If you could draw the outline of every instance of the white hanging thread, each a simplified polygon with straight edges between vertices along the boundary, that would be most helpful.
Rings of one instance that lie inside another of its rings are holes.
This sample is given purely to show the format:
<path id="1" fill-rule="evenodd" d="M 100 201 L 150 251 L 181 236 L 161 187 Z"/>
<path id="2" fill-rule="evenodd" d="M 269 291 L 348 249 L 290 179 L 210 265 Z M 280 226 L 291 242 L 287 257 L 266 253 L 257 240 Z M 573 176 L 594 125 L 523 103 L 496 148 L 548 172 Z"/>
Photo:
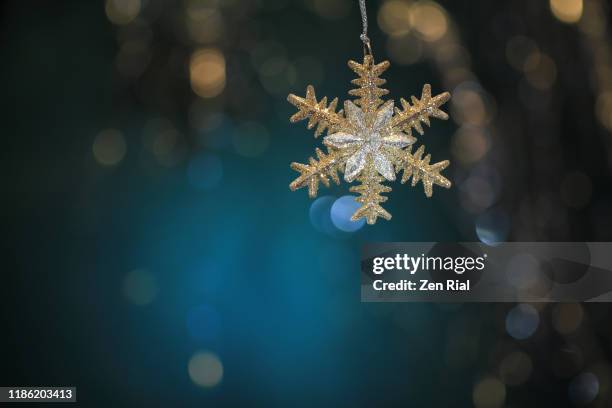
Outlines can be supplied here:
<path id="1" fill-rule="evenodd" d="M 363 30 L 360 38 L 364 44 L 367 53 L 372 54 L 370 40 L 367 34 L 368 26 L 367 12 L 365 2 L 365 0 L 359 0 L 359 3 L 362 20 L 362 24 Z"/>

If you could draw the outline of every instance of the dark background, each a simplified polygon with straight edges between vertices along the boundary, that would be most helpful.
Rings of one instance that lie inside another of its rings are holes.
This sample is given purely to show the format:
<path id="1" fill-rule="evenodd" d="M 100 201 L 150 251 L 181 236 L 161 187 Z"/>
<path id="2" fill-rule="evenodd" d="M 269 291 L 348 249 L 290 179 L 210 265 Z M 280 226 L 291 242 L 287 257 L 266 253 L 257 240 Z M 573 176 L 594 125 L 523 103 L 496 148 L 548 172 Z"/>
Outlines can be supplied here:
<path id="1" fill-rule="evenodd" d="M 611 405 L 610 322 L 607 305 L 554 304 L 512 305 L 361 304 L 359 300 L 359 247 L 365 241 L 607 241 L 612 236 L 612 50 L 608 2 L 597 0 L 368 1 L 371 36 L 376 60 L 390 59 L 392 66 L 384 75 L 392 99 L 419 94 L 423 83 L 431 83 L 435 93 L 451 91 L 450 122 L 435 121 L 420 140 L 436 160 L 452 160 L 445 174 L 454 183 L 451 190 L 437 188 L 428 200 L 421 189 L 395 183 L 387 207 L 394 219 L 371 226 L 350 222 L 351 200 L 335 201 L 349 193 L 346 184 L 322 191 L 312 205 L 304 190 L 291 193 L 287 186 L 296 175 L 288 166 L 291 161 L 305 162 L 318 143 L 302 122 L 291 126 L 287 119 L 295 110 L 285 101 L 288 93 L 304 94 L 307 83 L 315 86 L 318 96 L 346 98 L 353 74 L 346 66 L 347 60 L 362 58 L 361 21 L 356 0 L 110 0 L 104 1 L 4 1 L 1 29 L 3 236 L 1 386 L 77 386 L 81 406 L 466 406 L 489 407 Z"/>

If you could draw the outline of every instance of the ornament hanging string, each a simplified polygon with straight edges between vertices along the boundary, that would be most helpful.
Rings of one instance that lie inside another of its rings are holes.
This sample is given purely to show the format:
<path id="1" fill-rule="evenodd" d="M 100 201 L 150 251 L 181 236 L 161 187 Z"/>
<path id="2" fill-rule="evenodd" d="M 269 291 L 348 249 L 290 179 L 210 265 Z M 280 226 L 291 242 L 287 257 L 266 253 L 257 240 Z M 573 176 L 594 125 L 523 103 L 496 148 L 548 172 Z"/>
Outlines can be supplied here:
<path id="1" fill-rule="evenodd" d="M 359 3 L 362 20 L 362 24 L 363 30 L 360 38 L 364 44 L 364 53 L 366 54 L 373 55 L 371 47 L 370 40 L 367 34 L 368 26 L 367 12 L 365 2 L 365 0 L 359 0 Z"/>

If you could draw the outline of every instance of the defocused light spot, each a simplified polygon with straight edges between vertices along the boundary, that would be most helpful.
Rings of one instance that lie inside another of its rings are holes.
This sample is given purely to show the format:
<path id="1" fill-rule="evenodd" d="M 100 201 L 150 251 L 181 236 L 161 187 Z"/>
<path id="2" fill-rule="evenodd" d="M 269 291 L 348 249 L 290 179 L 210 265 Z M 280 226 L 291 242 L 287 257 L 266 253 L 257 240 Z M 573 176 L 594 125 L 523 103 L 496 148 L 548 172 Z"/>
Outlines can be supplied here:
<path id="1" fill-rule="evenodd" d="M 606 13 L 602 8 L 603 4 L 602 3 L 590 1 L 583 4 L 583 16 L 579 22 L 579 26 L 580 30 L 594 37 L 598 38 L 603 36 L 606 30 L 607 22 Z"/>
<path id="2" fill-rule="evenodd" d="M 132 303 L 136 305 L 143 306 L 151 303 L 157 295 L 158 291 L 158 286 L 156 278 L 152 274 L 145 270 L 138 269 L 127 274 L 124 279 L 122 288 L 124 296 Z"/>
<path id="3" fill-rule="evenodd" d="M 426 41 L 437 41 L 445 35 L 448 29 L 448 24 L 447 17 L 445 12 L 438 3 L 431 1 L 422 1 L 414 4 L 410 10 L 410 22 L 419 34 L 421 34 Z"/>
<path id="4" fill-rule="evenodd" d="M 219 358 L 214 354 L 210 352 L 198 352 L 191 357 L 188 364 L 188 372 L 191 379 L 195 384 L 204 387 L 214 387 L 221 382 L 223 375 L 223 366 Z"/>
<path id="5" fill-rule="evenodd" d="M 218 312 L 208 305 L 201 305 L 188 311 L 186 322 L 188 333 L 196 340 L 208 341 L 215 340 L 219 335 L 221 321 Z"/>
<path id="6" fill-rule="evenodd" d="M 335 197 L 331 196 L 322 196 L 312 202 L 309 212 L 309 217 L 312 224 L 315 229 L 320 232 L 326 233 L 331 235 L 336 231 L 331 218 L 331 208 L 335 201 Z"/>
<path id="7" fill-rule="evenodd" d="M 150 148 L 158 163 L 159 163 L 167 167 L 171 167 L 177 164 L 183 158 L 182 151 L 178 147 L 178 145 L 180 134 L 174 127 L 164 129 L 159 129 L 153 136 Z"/>
<path id="8" fill-rule="evenodd" d="M 560 333 L 566 335 L 575 332 L 580 326 L 582 322 L 584 313 L 581 305 L 577 303 L 572 303 L 564 304 L 563 303 L 555 305 L 552 314 L 552 320 L 554 328 Z"/>
<path id="9" fill-rule="evenodd" d="M 125 156 L 127 149 L 126 143 L 122 134 L 120 131 L 113 129 L 108 129 L 100 132 L 95 138 L 92 149 L 93 150 L 93 154 L 97 162 L 103 165 L 110 166 L 118 164 Z"/>
<path id="10" fill-rule="evenodd" d="M 378 13 L 378 23 L 381 29 L 386 33 L 393 36 L 397 36 L 405 34 L 409 32 L 411 28 L 410 19 L 410 5 L 406 2 L 398 0 L 391 0 L 383 3 Z"/>
<path id="11" fill-rule="evenodd" d="M 189 181 L 191 185 L 199 189 L 205 190 L 209 190 L 217 186 L 223 177 L 223 169 L 221 160 L 217 157 L 206 153 L 202 153 L 192 158 L 188 166 L 187 175 Z"/>
<path id="12" fill-rule="evenodd" d="M 195 129 L 203 131 L 211 131 L 217 129 L 223 122 L 225 118 L 223 113 L 212 109 L 205 104 L 203 100 L 198 98 L 192 104 L 189 110 L 189 124 Z"/>
<path id="13" fill-rule="evenodd" d="M 354 213 L 360 207 L 360 203 L 355 201 L 356 196 L 347 195 L 339 198 L 335 201 L 331 208 L 331 212 L 330 212 L 332 221 L 335 226 L 342 231 L 349 232 L 354 232 L 365 226 L 365 219 L 362 218 L 357 221 L 352 221 L 351 217 Z"/>
<path id="14" fill-rule="evenodd" d="M 596 107 L 596 114 L 598 119 L 601 124 L 609 130 L 612 130 L 612 92 L 607 91 L 599 94 L 597 98 Z"/>
<path id="15" fill-rule="evenodd" d="M 557 74 L 557 68 L 555 63 L 550 57 L 545 54 L 539 54 L 537 58 L 537 64 L 527 64 L 529 69 L 526 73 L 526 78 L 531 85 L 536 88 L 542 90 L 548 89 L 553 85 L 556 80 Z"/>
<path id="16" fill-rule="evenodd" d="M 539 49 L 536 43 L 532 40 L 523 36 L 515 36 L 509 40 L 506 46 L 506 56 L 511 66 L 519 71 L 523 71 L 527 60 L 529 56 L 539 52 Z"/>
<path id="17" fill-rule="evenodd" d="M 391 36 L 387 42 L 387 48 L 390 58 L 399 65 L 410 65 L 420 60 L 422 56 L 423 50 L 422 40 L 410 34 L 400 36 Z"/>
<path id="18" fill-rule="evenodd" d="M 287 92 L 288 88 L 295 83 L 297 76 L 297 71 L 294 65 L 289 63 L 289 62 L 284 56 L 273 56 L 261 63 L 258 70 L 261 82 L 266 91 L 272 94 L 278 94 Z"/>
<path id="19" fill-rule="evenodd" d="M 493 209 L 479 216 L 476 222 L 476 232 L 480 241 L 488 245 L 495 245 L 506 240 L 510 227 L 510 220 L 504 211 L 497 209 Z"/>
<path id="20" fill-rule="evenodd" d="M 188 2 L 186 9 L 186 24 L 191 38 L 198 43 L 212 43 L 222 37 L 223 33 L 223 20 L 221 14 L 210 1 L 203 1 L 193 0 Z"/>
<path id="21" fill-rule="evenodd" d="M 553 14 L 557 19 L 563 22 L 568 23 L 575 23 L 579 21 L 582 15 L 583 11 L 583 0 L 550 0 L 550 7 Z"/>
<path id="22" fill-rule="evenodd" d="M 325 18 L 332 19 L 339 19 L 347 16 L 351 9 L 351 3 L 347 0 L 313 0 L 313 6 L 315 11 L 321 16 Z"/>
<path id="23" fill-rule="evenodd" d="M 565 176 L 561 184 L 561 194 L 566 205 L 573 208 L 581 208 L 587 205 L 591 201 L 592 185 L 590 178 L 585 174 L 581 172 L 572 172 Z"/>
<path id="24" fill-rule="evenodd" d="M 283 45 L 277 42 L 271 41 L 266 42 L 260 42 L 256 44 L 253 48 L 251 52 L 251 60 L 256 70 L 259 71 L 264 64 L 271 58 L 281 57 L 286 58 L 287 53 Z"/>
<path id="25" fill-rule="evenodd" d="M 476 175 L 468 177 L 460 186 L 461 198 L 461 203 L 466 210 L 473 213 L 479 213 L 493 205 L 496 199 L 497 195 L 491 183 L 486 178 Z"/>
<path id="26" fill-rule="evenodd" d="M 482 159 L 489 149 L 489 142 L 485 131 L 482 127 L 470 126 L 461 126 L 455 134 L 452 143 L 452 152 L 456 158 L 458 160 L 463 164 L 472 164 Z"/>
<path id="27" fill-rule="evenodd" d="M 489 377 L 482 380 L 475 385 L 473 392 L 473 401 L 476 408 L 500 408 L 503 406 L 506 396 L 506 390 L 504 384 L 500 381 L 498 379 Z"/>
<path id="28" fill-rule="evenodd" d="M 526 304 L 519 304 L 509 311 L 506 317 L 506 329 L 509 335 L 518 340 L 523 340 L 533 335 L 539 326 L 539 315 L 537 310 L 533 306 Z"/>
<path id="29" fill-rule="evenodd" d="M 527 381 L 532 371 L 533 365 L 530 357 L 524 352 L 516 351 L 518 352 L 513 352 L 507 355 L 502 361 L 499 369 L 500 377 L 505 384 L 513 386 L 519 385 Z"/>
<path id="30" fill-rule="evenodd" d="M 572 380 L 569 386 L 569 390 L 568 391 L 570 399 L 577 404 L 587 404 L 593 401 L 597 396 L 599 392 L 599 379 L 593 373 L 587 372 L 579 375 Z"/>
<path id="31" fill-rule="evenodd" d="M 123 25 L 129 23 L 137 17 L 141 9 L 141 0 L 106 0 L 105 10 L 108 18 L 113 24 Z"/>
<path id="32" fill-rule="evenodd" d="M 453 118 L 458 124 L 479 125 L 485 124 L 489 119 L 486 105 L 480 92 L 473 86 L 469 84 L 462 86 L 458 86 L 455 90 L 452 101 Z"/>
<path id="33" fill-rule="evenodd" d="M 216 49 L 208 48 L 210 49 L 201 49 L 194 52 L 191 57 L 189 65 L 191 86 L 194 92 L 198 95 L 205 98 L 210 98 L 218 95 L 223 91 L 226 81 L 226 74 L 225 59 L 222 53 Z"/>
<path id="34" fill-rule="evenodd" d="M 518 289 L 524 290 L 533 286 L 538 281 L 540 273 L 540 266 L 539 262 L 535 257 L 528 253 L 520 253 L 513 256 L 509 259 L 505 270 L 507 279 L 512 286 Z"/>
<path id="35" fill-rule="evenodd" d="M 232 137 L 232 143 L 237 153 L 246 157 L 255 157 L 260 155 L 265 152 L 269 144 L 269 134 L 266 128 L 258 122 L 247 122 L 238 126 Z"/>

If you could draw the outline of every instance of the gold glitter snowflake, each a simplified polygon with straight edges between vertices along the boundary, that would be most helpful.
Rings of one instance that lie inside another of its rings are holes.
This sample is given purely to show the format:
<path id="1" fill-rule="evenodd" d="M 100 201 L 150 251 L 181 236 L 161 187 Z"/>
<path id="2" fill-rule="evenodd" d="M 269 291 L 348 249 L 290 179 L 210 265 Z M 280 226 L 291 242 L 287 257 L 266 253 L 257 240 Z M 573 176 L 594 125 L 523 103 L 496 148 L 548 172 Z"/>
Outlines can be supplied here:
<path id="1" fill-rule="evenodd" d="M 326 147 L 326 153 L 316 147 L 316 159 L 311 157 L 308 164 L 292 163 L 290 167 L 301 174 L 289 185 L 292 191 L 307 186 L 311 198 L 316 197 L 320 182 L 329 187 L 330 179 L 339 184 L 338 172 L 342 172 L 345 182 L 359 181 L 359 185 L 351 187 L 350 191 L 360 194 L 355 200 L 362 204 L 352 217 L 353 222 L 365 217 L 368 224 L 374 224 L 379 216 L 388 220 L 392 215 L 379 205 L 388 199 L 380 194 L 390 192 L 391 188 L 383 184 L 384 181 L 394 181 L 398 172 L 402 171 L 401 184 L 412 178 L 412 186 L 422 181 L 426 197 L 431 197 L 434 183 L 449 189 L 452 183 L 439 173 L 450 164 L 447 160 L 430 165 L 430 154 L 423 157 L 424 145 L 412 153 L 412 147 L 416 140 L 412 133 L 413 128 L 423 136 L 422 122 L 430 126 L 430 117 L 446 120 L 449 116 L 438 108 L 450 99 L 448 91 L 432 98 L 430 85 L 426 84 L 423 88 L 421 99 L 412 96 L 412 104 L 400 98 L 401 108 L 394 107 L 394 101 L 384 102 L 381 97 L 388 94 L 388 90 L 380 88 L 386 81 L 379 77 L 390 65 L 388 60 L 375 65 L 372 55 L 366 54 L 362 65 L 352 60 L 347 64 L 359 77 L 351 82 L 359 88 L 350 90 L 349 94 L 358 97 L 353 101 L 346 101 L 343 109 L 336 113 L 337 97 L 328 106 L 326 97 L 317 102 L 313 86 L 308 86 L 305 98 L 290 94 L 287 100 L 299 110 L 290 119 L 292 123 L 308 118 L 308 130 L 316 126 L 315 138 L 327 130 L 323 143 Z"/>

